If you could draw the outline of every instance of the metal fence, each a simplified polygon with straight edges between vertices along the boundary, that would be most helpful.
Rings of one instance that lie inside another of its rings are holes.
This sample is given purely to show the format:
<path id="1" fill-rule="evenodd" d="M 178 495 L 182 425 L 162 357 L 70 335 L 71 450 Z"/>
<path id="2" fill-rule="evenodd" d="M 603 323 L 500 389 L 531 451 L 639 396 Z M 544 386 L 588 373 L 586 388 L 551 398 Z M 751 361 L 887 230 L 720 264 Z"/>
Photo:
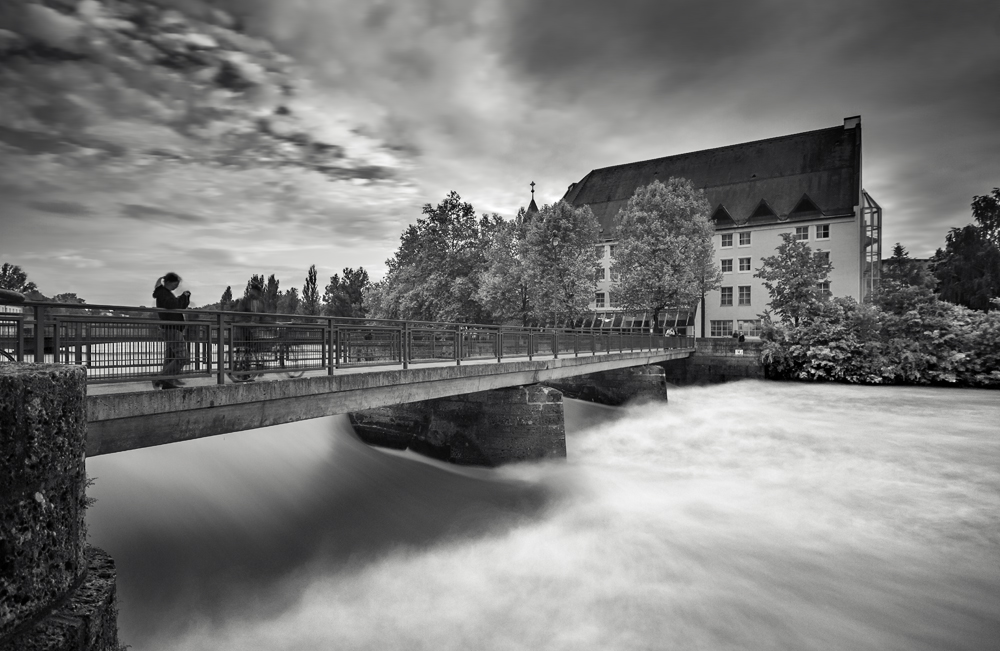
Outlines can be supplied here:
<path id="1" fill-rule="evenodd" d="M 102 305 L 77 305 L 30 301 L 20 304 L 22 312 L 0 312 L 0 359 L 78 364 L 87 367 L 88 382 L 117 382 L 141 379 L 180 379 L 201 376 L 214 377 L 217 383 L 250 381 L 267 373 L 296 377 L 308 372 L 323 371 L 332 375 L 336 369 L 388 365 L 408 368 L 411 364 L 490 360 L 495 361 L 589 355 L 623 351 L 635 351 L 693 347 L 693 338 L 656 335 L 643 328 L 544 328 L 234 312 L 203 310 L 176 310 L 169 313 L 184 315 L 184 324 L 160 319 L 165 310 Z M 166 342 L 172 325 L 182 332 L 188 359 L 176 372 L 164 372 Z"/>

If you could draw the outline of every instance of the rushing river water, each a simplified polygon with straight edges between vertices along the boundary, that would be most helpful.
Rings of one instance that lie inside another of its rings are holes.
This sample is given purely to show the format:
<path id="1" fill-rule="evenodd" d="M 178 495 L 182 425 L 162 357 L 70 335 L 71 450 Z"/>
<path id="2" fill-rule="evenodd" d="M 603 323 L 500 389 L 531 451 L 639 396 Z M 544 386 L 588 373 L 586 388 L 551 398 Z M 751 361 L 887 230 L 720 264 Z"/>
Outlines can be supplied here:
<path id="1" fill-rule="evenodd" d="M 409 454 L 370 449 L 353 437 L 345 418 L 325 419 L 88 459 L 97 503 L 88 514 L 91 541 L 117 559 L 121 637 L 136 650 L 507 649 L 903 650 L 1000 649 L 1000 393 L 957 389 L 892 388 L 743 382 L 672 390 L 670 404 L 619 409 L 567 401 L 567 460 L 487 470 L 453 468 Z"/>

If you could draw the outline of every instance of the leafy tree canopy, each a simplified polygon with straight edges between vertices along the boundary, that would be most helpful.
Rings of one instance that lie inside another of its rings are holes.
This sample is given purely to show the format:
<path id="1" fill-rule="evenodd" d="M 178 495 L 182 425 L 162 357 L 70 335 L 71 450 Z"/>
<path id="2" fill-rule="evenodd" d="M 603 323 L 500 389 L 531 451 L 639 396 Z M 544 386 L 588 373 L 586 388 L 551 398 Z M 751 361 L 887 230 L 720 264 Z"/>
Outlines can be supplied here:
<path id="1" fill-rule="evenodd" d="M 302 290 L 301 309 L 302 313 L 308 315 L 316 315 L 320 314 L 321 308 L 316 265 L 311 265 L 308 270 L 306 279 Z"/>
<path id="2" fill-rule="evenodd" d="M 826 296 L 817 290 L 818 283 L 826 282 L 833 267 L 826 259 L 814 256 L 810 246 L 802 241 L 796 241 L 789 232 L 781 234 L 782 242 L 776 249 L 776 255 L 762 258 L 761 264 L 754 276 L 761 279 L 770 296 L 769 307 L 783 319 L 798 324 L 800 319 L 813 315 L 826 301 Z"/>
<path id="3" fill-rule="evenodd" d="M 695 189 L 687 179 L 671 177 L 666 183 L 658 181 L 637 189 L 627 204 L 616 216 L 615 235 L 617 242 L 612 269 L 619 277 L 618 300 L 624 309 L 650 311 L 656 316 L 663 308 L 691 307 L 705 292 L 718 287 L 722 275 L 713 263 L 714 249 L 712 242 L 714 227 L 709 218 L 710 206 L 702 191 Z"/>
<path id="4" fill-rule="evenodd" d="M 364 298 L 366 290 L 371 284 L 368 272 L 362 267 L 356 268 L 346 268 L 342 269 L 343 277 L 338 274 L 334 274 L 325 288 L 323 298 L 323 309 L 325 314 L 333 316 L 362 317 L 366 315 Z"/>
<path id="5" fill-rule="evenodd" d="M 546 204 L 526 225 L 524 238 L 523 275 L 531 315 L 538 323 L 559 324 L 573 320 L 587 309 L 594 295 L 595 285 L 593 270 L 597 261 L 594 247 L 599 231 L 599 223 L 588 206 L 576 208 L 562 200 L 550 206 Z"/>
<path id="6" fill-rule="evenodd" d="M 475 322 L 487 320 L 490 316 L 476 298 L 479 280 L 487 265 L 486 249 L 503 220 L 495 214 L 477 219 L 472 205 L 464 201 L 453 191 L 435 207 L 427 203 L 423 208 L 423 217 L 404 231 L 397 252 L 387 263 L 388 273 L 374 291 L 379 295 L 371 297 L 373 317 Z"/>
<path id="7" fill-rule="evenodd" d="M 6 263 L 0 266 L 0 288 L 23 293 L 28 293 L 37 291 L 37 287 L 34 282 L 28 281 L 27 274 L 17 265 Z"/>
<path id="8" fill-rule="evenodd" d="M 975 195 L 971 204 L 973 216 L 980 228 L 983 237 L 995 245 L 1000 247 L 1000 188 L 993 188 L 991 193 L 983 196 Z"/>
<path id="9" fill-rule="evenodd" d="M 938 249 L 931 263 L 938 282 L 938 295 L 944 300 L 978 310 L 996 309 L 991 299 L 1000 296 L 1000 248 L 990 238 L 989 232 L 982 227 L 970 224 L 962 228 L 954 228 L 947 234 L 945 249 Z"/>

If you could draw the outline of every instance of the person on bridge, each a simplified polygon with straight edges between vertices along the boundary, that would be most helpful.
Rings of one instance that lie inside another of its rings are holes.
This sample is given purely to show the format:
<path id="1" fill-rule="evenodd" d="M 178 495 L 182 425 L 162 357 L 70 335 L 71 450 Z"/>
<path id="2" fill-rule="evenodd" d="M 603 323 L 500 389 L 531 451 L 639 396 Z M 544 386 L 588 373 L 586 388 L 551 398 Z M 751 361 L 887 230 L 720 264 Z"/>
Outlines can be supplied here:
<path id="1" fill-rule="evenodd" d="M 160 327 L 163 331 L 165 343 L 162 375 L 173 376 L 180 374 L 183 368 L 190 360 L 187 343 L 184 335 L 185 325 L 164 325 Z M 174 294 L 182 279 L 175 272 L 169 272 L 157 280 L 154 287 L 153 296 L 156 301 L 156 307 L 168 310 L 187 309 L 190 303 L 190 291 L 184 291 L 179 297 Z M 164 380 L 153 380 L 153 388 L 166 389 L 178 388 L 184 384 L 181 380 L 169 377 Z M 183 314 L 164 312 L 159 312 L 159 319 L 172 323 L 185 320 Z"/>

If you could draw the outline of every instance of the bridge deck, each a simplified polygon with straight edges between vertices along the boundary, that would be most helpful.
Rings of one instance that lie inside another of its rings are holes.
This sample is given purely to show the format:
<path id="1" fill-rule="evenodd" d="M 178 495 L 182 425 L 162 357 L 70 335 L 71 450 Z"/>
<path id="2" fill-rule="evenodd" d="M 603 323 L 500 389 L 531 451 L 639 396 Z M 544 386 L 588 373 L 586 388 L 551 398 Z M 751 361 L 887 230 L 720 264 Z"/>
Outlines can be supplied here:
<path id="1" fill-rule="evenodd" d="M 110 453 L 396 404 L 509 387 L 688 357 L 694 348 L 677 349 L 608 353 L 530 361 L 526 358 L 499 362 L 467 362 L 460 366 L 446 362 L 415 367 L 372 370 L 362 368 L 339 370 L 332 376 L 322 372 L 292 380 L 217 385 L 209 378 L 194 380 L 182 389 L 153 391 L 149 381 L 88 386 L 88 456 Z"/>

